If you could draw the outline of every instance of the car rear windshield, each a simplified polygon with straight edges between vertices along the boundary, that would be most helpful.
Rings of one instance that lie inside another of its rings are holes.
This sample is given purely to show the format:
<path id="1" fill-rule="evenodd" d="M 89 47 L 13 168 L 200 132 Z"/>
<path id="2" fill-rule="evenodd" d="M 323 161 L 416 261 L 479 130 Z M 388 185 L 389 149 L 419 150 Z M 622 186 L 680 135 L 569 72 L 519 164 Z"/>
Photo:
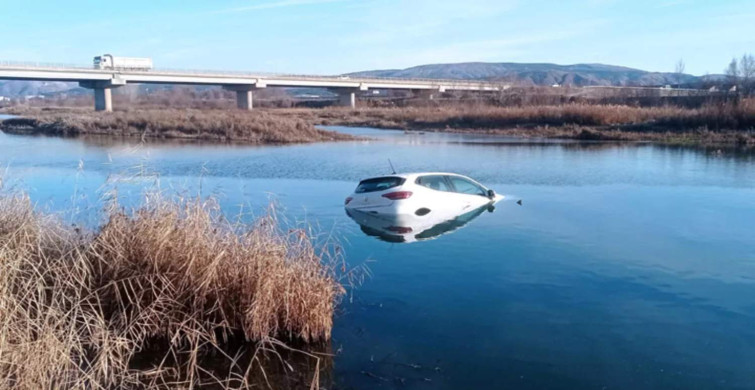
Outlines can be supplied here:
<path id="1" fill-rule="evenodd" d="M 374 178 L 361 181 L 354 193 L 364 193 L 381 191 L 400 186 L 405 182 L 405 179 L 398 177 L 381 177 L 377 178 Z"/>

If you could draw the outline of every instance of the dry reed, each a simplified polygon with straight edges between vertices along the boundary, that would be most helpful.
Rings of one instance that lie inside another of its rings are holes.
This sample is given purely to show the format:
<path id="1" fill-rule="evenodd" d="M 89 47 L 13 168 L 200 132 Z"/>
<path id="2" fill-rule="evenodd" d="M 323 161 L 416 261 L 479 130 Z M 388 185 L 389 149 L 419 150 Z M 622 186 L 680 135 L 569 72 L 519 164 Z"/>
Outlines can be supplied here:
<path id="1" fill-rule="evenodd" d="M 189 388 L 208 383 L 244 388 L 260 385 L 249 379 L 255 371 L 259 377 L 269 381 L 261 365 L 263 352 L 289 348 L 274 338 L 314 342 L 330 338 L 334 309 L 344 291 L 335 274 L 334 263 L 326 261 L 305 230 L 282 231 L 272 213 L 249 226 L 228 222 L 212 201 L 147 199 L 146 205 L 130 213 L 115 205 L 107 210 L 107 222 L 96 232 L 62 224 L 56 217 L 37 212 L 26 195 L 7 195 L 0 197 L 0 379 L 0 388 L 36 389 Z M 208 355 L 223 357 L 227 366 L 235 366 L 235 376 L 218 376 L 206 363 Z M 245 365 L 227 349 L 235 343 L 251 343 L 257 347 Z M 153 363 L 137 368 L 138 356 L 150 351 Z M 318 370 L 311 386 L 318 387 Z"/>
<path id="2" fill-rule="evenodd" d="M 24 113 L 24 117 L 11 119 L 0 122 L 0 131 L 17 134 L 34 134 L 64 136 L 103 135 L 148 138 L 165 138 L 253 144 L 282 144 L 348 140 L 355 138 L 344 134 L 317 129 L 310 123 L 294 118 L 287 118 L 263 112 L 243 112 L 239 111 L 158 109 L 152 110 L 118 111 L 111 113 L 96 112 L 77 110 L 30 110 Z"/>
<path id="3" fill-rule="evenodd" d="M 315 111 L 298 109 L 281 111 L 287 115 L 324 124 L 339 124 L 364 125 L 378 127 L 415 129 L 497 129 L 519 126 L 616 126 L 641 125 L 690 130 L 705 126 L 710 129 L 735 130 L 746 130 L 755 128 L 755 99 L 744 99 L 736 103 L 707 104 L 699 108 L 686 108 L 674 106 L 642 107 L 623 105 L 578 104 L 514 106 L 503 107 L 484 104 L 464 104 L 393 108 L 365 108 L 355 111 L 332 109 Z"/>
<path id="4" fill-rule="evenodd" d="M 672 144 L 735 145 L 755 145 L 755 98 L 743 98 L 710 102 L 694 108 L 669 105 L 646 107 L 623 104 L 600 104 L 578 103 L 543 105 L 499 106 L 483 103 L 434 103 L 422 106 L 361 108 L 356 110 L 340 108 L 258 110 L 255 114 L 206 110 L 148 110 L 99 115 L 70 109 L 15 109 L 29 118 L 7 120 L 0 125 L 0 130 L 15 133 L 37 133 L 57 135 L 99 134 L 122 135 L 142 135 L 160 137 L 226 140 L 254 143 L 308 142 L 352 138 L 346 135 L 310 129 L 315 124 L 326 125 L 364 126 L 382 128 L 489 133 L 525 137 L 566 138 L 589 140 L 653 141 Z M 191 115 L 186 126 L 187 119 L 181 115 Z"/>
<path id="5" fill-rule="evenodd" d="M 755 99 L 743 99 L 739 101 L 706 104 L 698 108 L 687 108 L 675 106 L 643 107 L 624 105 L 608 105 L 580 103 L 557 105 L 510 106 L 504 107 L 485 104 L 462 104 L 391 108 L 363 108 L 356 110 L 333 108 L 322 110 L 289 109 L 277 111 L 279 115 L 292 117 L 323 125 L 363 126 L 392 129 L 486 133 L 523 137 L 564 138 L 587 140 L 654 141 L 669 144 L 736 145 L 755 145 Z"/>

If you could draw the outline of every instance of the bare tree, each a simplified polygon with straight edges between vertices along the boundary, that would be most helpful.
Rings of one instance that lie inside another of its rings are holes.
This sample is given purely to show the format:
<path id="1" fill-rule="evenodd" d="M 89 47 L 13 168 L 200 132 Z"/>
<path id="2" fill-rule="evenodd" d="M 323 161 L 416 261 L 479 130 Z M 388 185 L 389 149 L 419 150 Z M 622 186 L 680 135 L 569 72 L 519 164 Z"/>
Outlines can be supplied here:
<path id="1" fill-rule="evenodd" d="M 753 84 L 755 81 L 755 57 L 751 54 L 744 54 L 740 60 L 739 67 L 739 71 L 741 79 L 742 87 L 744 93 L 750 93 L 753 88 Z"/>
<path id="2" fill-rule="evenodd" d="M 735 87 L 738 83 L 740 75 L 738 63 L 737 59 L 733 58 L 729 65 L 725 70 L 725 74 L 729 82 Z"/>
<path id="3" fill-rule="evenodd" d="M 674 72 L 676 76 L 676 83 L 681 85 L 685 70 L 685 64 L 683 60 L 684 59 L 679 59 L 677 63 L 675 64 L 675 68 Z"/>

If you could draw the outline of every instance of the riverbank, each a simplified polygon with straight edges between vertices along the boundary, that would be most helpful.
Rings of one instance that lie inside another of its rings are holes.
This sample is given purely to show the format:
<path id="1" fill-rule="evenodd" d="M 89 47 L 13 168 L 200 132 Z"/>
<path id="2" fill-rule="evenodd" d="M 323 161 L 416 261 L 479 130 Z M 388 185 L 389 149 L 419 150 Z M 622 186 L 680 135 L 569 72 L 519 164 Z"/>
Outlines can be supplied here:
<path id="1" fill-rule="evenodd" d="M 292 367 L 281 359 L 292 350 L 274 338 L 306 344 L 327 342 L 330 338 L 335 308 L 344 291 L 335 274 L 335 265 L 315 246 L 305 229 L 280 229 L 274 215 L 264 216 L 248 226 L 225 219 L 213 201 L 162 199 L 154 193 L 145 205 L 133 211 L 112 205 L 106 208 L 104 225 L 94 232 L 62 221 L 55 216 L 37 212 L 28 196 L 21 194 L 1 194 L 0 199 L 0 312 L 4 321 L 0 331 L 0 388 L 188 388 L 211 384 L 223 388 L 246 388 L 250 382 L 262 386 L 273 373 L 264 370 L 267 352 L 278 348 L 285 352 L 272 352 L 271 365 Z M 281 369 L 282 377 L 308 375 L 304 387 L 318 387 L 319 358 L 303 351 L 299 352 L 316 361 L 314 373 Z"/>
<path id="2" fill-rule="evenodd" d="M 354 110 L 337 107 L 318 109 L 258 109 L 250 113 L 235 110 L 155 108 L 135 109 L 110 113 L 96 113 L 87 108 L 42 108 L 12 107 L 3 112 L 21 117 L 0 122 L 0 131 L 13 134 L 37 134 L 65 136 L 98 135 L 245 143 L 250 144 L 280 144 L 351 140 L 353 136 L 317 129 L 316 125 L 329 125 L 488 134 L 530 138 L 568 139 L 598 141 L 644 141 L 672 145 L 725 146 L 755 146 L 755 99 L 743 99 L 736 102 L 709 104 L 696 108 L 686 108 L 673 106 L 639 107 L 624 105 L 576 104 L 501 107 L 483 104 L 460 103 L 452 105 L 436 105 L 401 107 L 367 107 Z"/>
<path id="3" fill-rule="evenodd" d="M 319 110 L 297 109 L 280 110 L 277 114 L 321 125 L 357 126 L 393 129 L 478 133 L 525 137 L 590 140 L 623 141 L 649 141 L 667 144 L 714 145 L 755 145 L 755 100 L 743 100 L 736 104 L 728 104 L 702 107 L 693 109 L 669 106 L 659 107 L 637 107 L 621 105 L 572 104 L 548 106 L 505 107 L 483 105 L 432 106 L 422 107 L 382 108 L 363 108 L 355 110 L 332 108 Z"/>
<path id="4" fill-rule="evenodd" d="M 10 108 L 6 113 L 20 116 L 0 122 L 0 131 L 11 134 L 44 135 L 71 137 L 90 135 L 103 135 L 121 137 L 138 137 L 142 139 L 171 139 L 252 144 L 286 144 L 350 140 L 355 138 L 347 135 L 315 128 L 312 123 L 298 118 L 280 116 L 273 113 L 212 110 L 174 109 L 148 109 L 108 113 L 69 108 Z"/>

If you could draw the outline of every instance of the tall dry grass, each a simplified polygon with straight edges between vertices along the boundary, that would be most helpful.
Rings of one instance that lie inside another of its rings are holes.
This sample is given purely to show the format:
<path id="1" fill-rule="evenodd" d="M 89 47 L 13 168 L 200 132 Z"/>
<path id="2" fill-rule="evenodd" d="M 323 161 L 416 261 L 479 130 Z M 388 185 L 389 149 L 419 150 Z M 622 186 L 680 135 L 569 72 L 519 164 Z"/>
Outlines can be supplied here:
<path id="1" fill-rule="evenodd" d="M 409 107 L 344 109 L 306 110 L 300 109 L 280 110 L 279 115 L 292 117 L 323 125 L 363 126 L 380 128 L 483 133 L 523 137 L 562 138 L 586 140 L 651 141 L 669 144 L 700 145 L 755 145 L 755 99 L 736 100 L 708 103 L 696 108 L 673 106 L 648 107 L 578 103 L 557 105 L 512 106 L 504 107 L 485 104 L 444 104 Z"/>
<path id="2" fill-rule="evenodd" d="M 755 99 L 744 99 L 738 102 L 721 103 L 704 105 L 698 108 L 687 108 L 675 106 L 643 107 L 624 105 L 577 104 L 514 106 L 504 107 L 485 104 L 465 104 L 394 108 L 368 108 L 355 111 L 349 111 L 334 109 L 311 113 L 303 110 L 289 110 L 287 114 L 305 119 L 319 118 L 322 123 L 335 123 L 397 128 L 442 129 L 446 128 L 461 129 L 497 129 L 518 126 L 634 126 L 640 125 L 692 130 L 702 127 L 711 129 L 744 130 L 755 128 Z"/>
<path id="3" fill-rule="evenodd" d="M 262 387 L 271 378 L 264 372 L 264 360 L 292 349 L 276 339 L 316 342 L 329 339 L 335 307 L 344 291 L 335 274 L 334 263 L 325 260 L 326 255 L 314 247 L 309 234 L 303 230 L 282 231 L 272 213 L 249 226 L 228 222 L 211 201 L 205 202 L 149 198 L 146 205 L 130 213 L 117 206 L 109 207 L 105 224 L 94 232 L 61 223 L 56 217 L 37 212 L 26 195 L 7 195 L 0 197 L 0 377 L 0 388 L 35 389 L 191 388 L 208 383 L 223 387 Z M 235 344 L 250 344 L 252 352 L 244 358 L 233 352 Z M 318 386 L 319 370 L 314 370 L 311 387 Z M 216 372 L 218 357 L 228 371 Z M 318 361 L 317 356 L 300 351 Z"/>
<path id="4" fill-rule="evenodd" d="M 233 141 L 252 143 L 283 143 L 325 141 L 354 138 L 349 136 L 315 129 L 314 124 L 388 128 L 496 133 L 514 136 L 600 140 L 624 140 L 690 144 L 722 144 L 755 145 L 755 98 L 733 98 L 712 100 L 695 107 L 668 105 L 646 107 L 626 104 L 603 104 L 579 103 L 500 106 L 481 102 L 427 103 L 420 106 L 394 107 L 363 107 L 356 110 L 340 108 L 259 110 L 255 113 L 187 110 L 153 110 L 99 114 L 82 111 L 56 111 L 51 109 L 17 112 L 29 118 L 5 120 L 0 126 L 0 130 L 15 133 L 37 133 L 59 135 L 100 134 Z"/>
<path id="5" fill-rule="evenodd" d="M 347 140 L 355 138 L 344 134 L 317 129 L 310 123 L 294 118 L 287 118 L 264 112 L 252 112 L 208 110 L 151 109 L 127 111 L 118 111 L 111 113 L 76 110 L 30 110 L 22 111 L 23 118 L 10 119 L 0 122 L 0 131 L 17 134 L 34 134 L 64 136 L 103 135 L 149 138 L 164 138 L 254 144 L 283 144 Z"/>

